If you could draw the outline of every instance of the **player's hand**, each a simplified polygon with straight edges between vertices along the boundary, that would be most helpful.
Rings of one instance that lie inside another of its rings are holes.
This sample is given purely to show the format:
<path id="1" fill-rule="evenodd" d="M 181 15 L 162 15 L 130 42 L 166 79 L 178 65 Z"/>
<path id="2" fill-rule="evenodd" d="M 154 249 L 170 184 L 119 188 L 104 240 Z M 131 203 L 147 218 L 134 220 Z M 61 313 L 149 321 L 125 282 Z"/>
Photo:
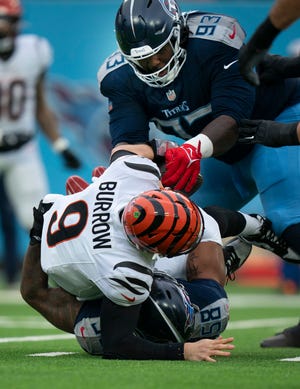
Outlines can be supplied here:
<path id="1" fill-rule="evenodd" d="M 190 343 L 184 343 L 184 360 L 197 361 L 217 362 L 213 357 L 219 356 L 228 357 L 231 355 L 230 350 L 234 349 L 235 346 L 232 343 L 234 339 L 233 337 L 226 338 L 222 338 L 222 335 L 216 339 L 202 339 L 196 342 Z"/>
<path id="2" fill-rule="evenodd" d="M 64 161 L 65 166 L 69 168 L 77 169 L 80 168 L 81 164 L 81 163 L 77 156 L 68 148 L 61 152 L 61 155 Z"/>
<path id="3" fill-rule="evenodd" d="M 257 143 L 262 144 L 266 146 L 273 147 L 278 147 L 292 145 L 298 145 L 299 143 L 297 135 L 297 122 L 291 123 L 283 123 L 266 120 L 253 120 L 243 119 L 240 124 L 239 131 L 239 143 L 249 144 L 253 144 Z"/>
<path id="4" fill-rule="evenodd" d="M 239 66 L 240 72 L 246 81 L 255 86 L 260 86 L 260 80 L 258 74 L 254 70 L 257 65 L 262 61 L 264 57 L 268 50 L 260 50 L 251 45 L 247 44 L 242 46 L 239 53 Z"/>
<path id="5" fill-rule="evenodd" d="M 263 59 L 257 67 L 257 71 L 259 76 L 260 82 L 266 84 L 271 84 L 278 81 L 280 79 L 284 78 L 284 69 L 285 59 L 282 57 L 278 55 L 271 55 L 267 54 Z"/>
<path id="6" fill-rule="evenodd" d="M 188 194 L 192 191 L 197 182 L 200 172 L 200 162 L 202 155 L 200 151 L 201 144 L 200 141 L 197 148 L 192 145 L 185 143 L 180 146 L 175 148 L 167 149 L 165 155 L 166 166 L 165 167 L 166 171 L 162 177 L 162 182 L 164 186 L 169 187 L 176 190 L 183 191 Z"/>
<path id="7" fill-rule="evenodd" d="M 43 220 L 44 213 L 48 211 L 51 207 L 53 203 L 45 203 L 41 200 L 37 209 L 35 206 L 33 209 L 33 216 L 34 220 L 33 225 L 30 231 L 30 245 L 33 245 L 41 243 L 41 239 L 43 226 L 44 218 Z"/>
<path id="8" fill-rule="evenodd" d="M 102 166 L 98 166 L 94 168 L 92 172 L 92 182 L 94 178 L 98 178 L 102 176 L 102 174 L 106 171 L 106 167 Z"/>
<path id="9" fill-rule="evenodd" d="M 71 175 L 66 181 L 66 194 L 69 195 L 73 194 L 78 193 L 86 189 L 89 185 L 82 177 L 75 175 Z"/>

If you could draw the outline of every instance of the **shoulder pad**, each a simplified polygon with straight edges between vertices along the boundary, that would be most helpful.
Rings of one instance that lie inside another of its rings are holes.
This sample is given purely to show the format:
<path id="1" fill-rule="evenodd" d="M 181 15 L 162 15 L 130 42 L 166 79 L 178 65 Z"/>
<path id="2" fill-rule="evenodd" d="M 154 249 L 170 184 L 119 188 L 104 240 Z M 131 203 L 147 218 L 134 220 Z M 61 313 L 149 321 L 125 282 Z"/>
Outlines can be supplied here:
<path id="1" fill-rule="evenodd" d="M 116 51 L 108 57 L 101 66 L 98 71 L 97 75 L 98 83 L 100 84 L 105 77 L 106 75 L 124 65 L 128 64 L 128 63 L 120 51 Z"/>
<path id="2" fill-rule="evenodd" d="M 186 15 L 188 28 L 189 26 L 190 33 L 189 38 L 199 38 L 223 43 L 231 47 L 238 49 L 242 46 L 246 36 L 245 32 L 236 19 L 227 15 L 210 13 L 192 12 Z"/>
<path id="3" fill-rule="evenodd" d="M 53 60 L 53 51 L 51 46 L 48 40 L 44 37 L 33 34 L 23 34 L 18 36 L 19 41 L 21 46 L 26 47 L 26 51 L 28 55 L 33 56 L 34 60 L 39 64 L 42 69 L 48 68 L 52 64 Z"/>

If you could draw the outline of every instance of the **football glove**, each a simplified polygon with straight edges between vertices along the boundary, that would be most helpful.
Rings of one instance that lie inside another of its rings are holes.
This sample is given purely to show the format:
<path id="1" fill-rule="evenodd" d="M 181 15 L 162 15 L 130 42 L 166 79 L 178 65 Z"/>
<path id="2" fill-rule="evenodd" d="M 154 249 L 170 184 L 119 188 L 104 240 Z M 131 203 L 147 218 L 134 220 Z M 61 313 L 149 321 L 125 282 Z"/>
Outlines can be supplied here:
<path id="1" fill-rule="evenodd" d="M 197 182 L 199 178 L 200 170 L 200 162 L 202 155 L 200 151 L 201 143 L 200 141 L 196 147 L 187 143 L 175 148 L 167 149 L 165 154 L 166 170 L 162 177 L 162 182 L 164 186 L 169 187 L 176 190 L 182 191 L 188 194 L 192 191 Z"/>
<path id="2" fill-rule="evenodd" d="M 64 161 L 65 166 L 69 168 L 76 169 L 80 168 L 81 164 L 81 163 L 77 156 L 68 148 L 67 148 L 60 153 Z"/>
<path id="3" fill-rule="evenodd" d="M 94 168 L 92 172 L 92 181 L 93 179 L 94 178 L 98 178 L 105 172 L 106 168 L 107 167 L 102 166 L 98 166 Z"/>
<path id="4" fill-rule="evenodd" d="M 258 72 L 261 83 L 267 84 L 271 84 L 276 82 L 280 79 L 289 78 L 300 77 L 300 57 L 284 57 L 277 55 L 266 55 L 257 68 L 257 72 Z"/>
<path id="5" fill-rule="evenodd" d="M 69 195 L 81 192 L 82 191 L 88 187 L 89 185 L 84 179 L 79 176 L 75 175 L 71 175 L 66 181 L 66 191 L 67 195 Z"/>
<path id="6" fill-rule="evenodd" d="M 45 203 L 41 200 L 37 209 L 35 206 L 33 209 L 33 216 L 34 220 L 32 228 L 31 228 L 29 236 L 30 236 L 30 245 L 40 244 L 41 243 L 41 239 L 43 226 L 44 218 L 43 220 L 44 213 L 46 213 L 51 207 L 53 203 Z"/>
<path id="7" fill-rule="evenodd" d="M 239 143 L 250 144 L 258 143 L 271 147 L 278 147 L 292 145 L 299 145 L 299 142 L 297 134 L 297 122 L 291 123 L 283 123 L 266 120 L 252 120 L 242 119 L 239 129 Z"/>

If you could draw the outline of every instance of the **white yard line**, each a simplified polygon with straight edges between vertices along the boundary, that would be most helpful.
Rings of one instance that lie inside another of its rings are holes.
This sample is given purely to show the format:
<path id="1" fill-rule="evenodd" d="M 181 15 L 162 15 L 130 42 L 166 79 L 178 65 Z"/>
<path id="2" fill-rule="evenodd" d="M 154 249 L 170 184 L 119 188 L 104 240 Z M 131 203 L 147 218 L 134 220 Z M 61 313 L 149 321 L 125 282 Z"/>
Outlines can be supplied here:
<path id="1" fill-rule="evenodd" d="M 74 335 L 70 334 L 62 334 L 60 335 L 48 335 L 36 336 L 16 337 L 0 338 L 0 343 L 5 343 L 24 342 L 34 342 L 45 341 L 58 340 L 65 339 L 63 340 L 70 339 L 75 339 Z"/>
<path id="2" fill-rule="evenodd" d="M 265 327 L 274 328 L 288 326 L 294 324 L 300 318 L 295 316 L 296 317 L 276 318 L 252 320 L 231 321 L 228 325 L 227 329 L 231 330 L 238 329 L 248 329 Z M 58 334 L 56 335 L 46 335 L 36 336 L 14 337 L 0 338 L 0 343 L 23 342 L 28 342 L 47 341 L 63 339 L 75 339 L 74 335 L 70 334 Z M 20 323 L 19 327 L 24 329 L 24 324 Z"/>
<path id="3" fill-rule="evenodd" d="M 229 299 L 230 299 L 231 307 L 243 308 L 254 307 L 281 307 L 279 306 L 288 307 L 300 307 L 300 295 L 287 295 L 266 293 L 254 294 L 248 294 L 228 293 Z M 26 304 L 22 298 L 20 294 L 19 290 L 0 290 L 0 304 L 9 304 L 24 305 Z"/>

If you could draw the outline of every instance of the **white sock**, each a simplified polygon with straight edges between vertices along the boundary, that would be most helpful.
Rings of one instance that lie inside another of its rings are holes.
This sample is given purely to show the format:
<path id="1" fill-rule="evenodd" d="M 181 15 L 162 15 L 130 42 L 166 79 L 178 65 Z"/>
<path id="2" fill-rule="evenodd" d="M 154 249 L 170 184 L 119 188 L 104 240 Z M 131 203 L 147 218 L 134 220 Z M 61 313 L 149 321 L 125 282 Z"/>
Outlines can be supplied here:
<path id="1" fill-rule="evenodd" d="M 245 236 L 250 235 L 254 235 L 259 234 L 260 230 L 261 227 L 263 223 L 263 219 L 261 217 L 257 218 L 247 214 L 240 212 L 244 217 L 246 221 L 246 225 L 244 229 L 241 234 L 241 235 Z"/>

